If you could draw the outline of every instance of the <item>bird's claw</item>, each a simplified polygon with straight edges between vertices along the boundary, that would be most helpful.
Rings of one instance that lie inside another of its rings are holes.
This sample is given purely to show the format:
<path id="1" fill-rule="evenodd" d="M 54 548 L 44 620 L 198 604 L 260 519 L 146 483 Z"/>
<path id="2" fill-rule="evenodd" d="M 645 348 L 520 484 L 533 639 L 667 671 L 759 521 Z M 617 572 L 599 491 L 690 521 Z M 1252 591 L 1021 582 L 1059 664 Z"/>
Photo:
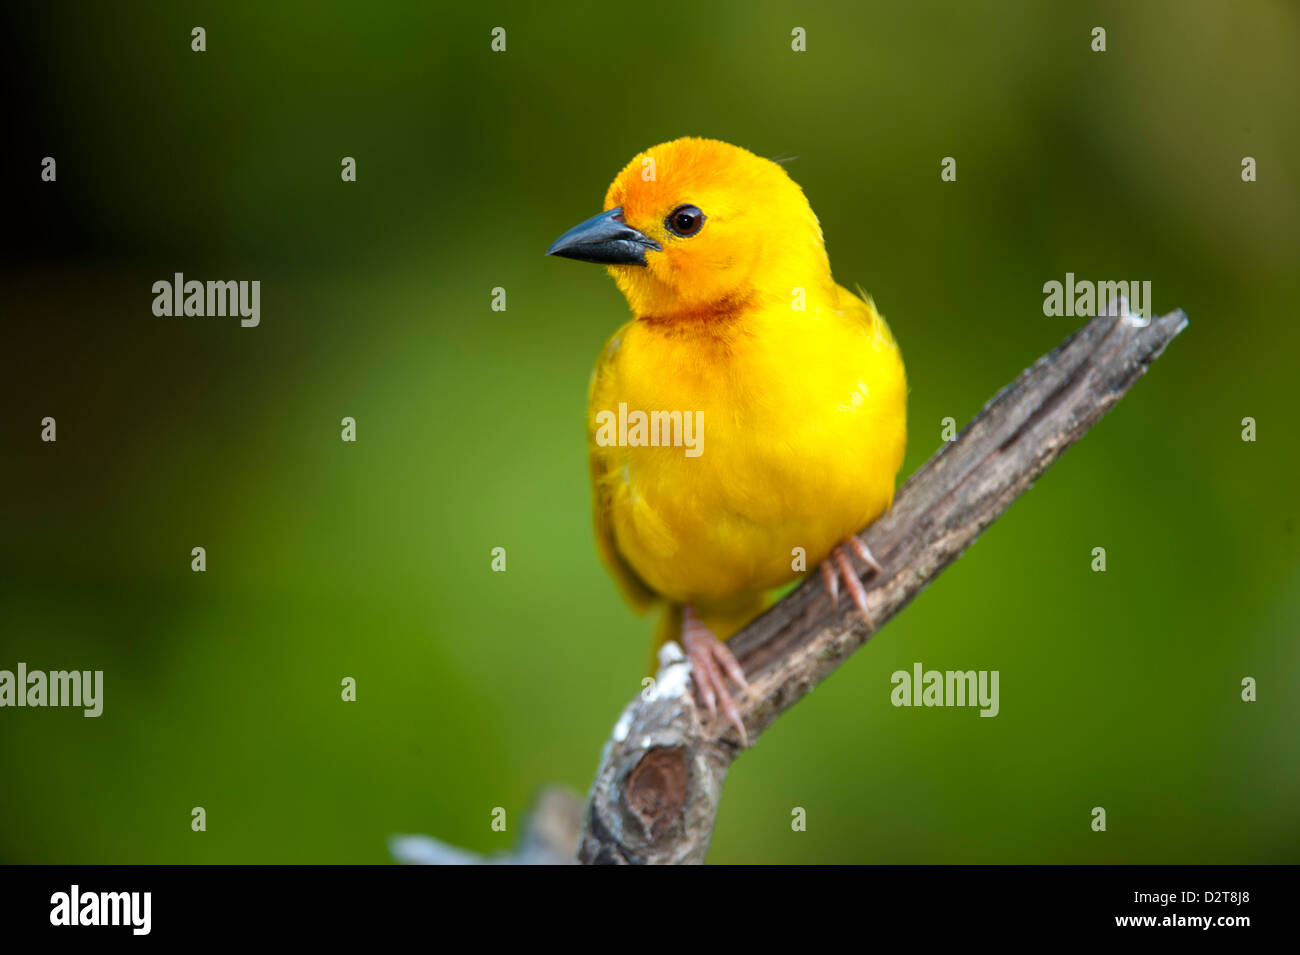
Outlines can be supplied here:
<path id="1" fill-rule="evenodd" d="M 870 628 L 874 631 L 875 625 L 867 606 L 867 591 L 852 564 L 850 550 L 865 562 L 875 574 L 881 573 L 883 568 L 862 540 L 855 535 L 833 549 L 821 566 L 823 582 L 834 606 L 838 607 L 839 581 L 841 577 L 855 605 Z"/>
<path id="2" fill-rule="evenodd" d="M 683 647 L 691 664 L 692 677 L 704 708 L 711 718 L 716 717 L 719 707 L 725 719 L 737 730 L 742 747 L 748 748 L 748 737 L 737 705 L 726 685 L 728 677 L 743 690 L 749 690 L 743 671 L 731 650 L 707 628 L 688 605 L 684 612 L 682 639 Z"/>

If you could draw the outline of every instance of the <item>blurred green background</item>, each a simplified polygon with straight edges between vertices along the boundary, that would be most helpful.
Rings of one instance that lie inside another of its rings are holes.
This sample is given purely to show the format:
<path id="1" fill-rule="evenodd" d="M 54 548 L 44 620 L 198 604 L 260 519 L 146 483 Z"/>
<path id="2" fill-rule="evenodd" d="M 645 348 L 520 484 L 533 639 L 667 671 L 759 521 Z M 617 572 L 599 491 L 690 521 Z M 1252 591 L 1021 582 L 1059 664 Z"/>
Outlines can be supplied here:
<path id="1" fill-rule="evenodd" d="M 1157 313 L 1184 307 L 1192 324 L 1127 398 L 920 599 L 741 758 L 729 776 L 711 862 L 1300 862 L 1300 549 L 1297 545 L 1297 357 L 1300 14 L 1290 2 L 1136 4 L 714 4 L 594 5 L 44 4 L 5 12 L 16 55 L 0 360 L 0 667 L 104 669 L 104 716 L 54 709 L 0 709 L 0 860 L 11 862 L 384 862 L 389 834 L 421 831 L 477 851 L 506 848 L 536 787 L 555 780 L 585 791 L 613 722 L 639 685 L 653 623 L 624 607 L 591 542 L 583 415 L 590 366 L 627 307 L 602 270 L 541 255 L 556 234 L 597 211 L 610 178 L 641 148 L 682 135 L 708 135 L 783 157 L 821 218 L 837 279 L 866 288 L 892 323 L 909 368 L 911 437 L 904 477 L 937 449 L 943 417 L 964 424 L 995 391 L 1082 322 L 1042 316 L 1043 283 L 1064 277 L 1151 280 Z M 999 669 L 1002 713 L 892 707 L 889 674 L 918 660 L 930 669 Z M 153 316 L 151 284 L 178 271 L 197 279 L 260 279 L 262 322 Z M 37 181 L 44 155 L 58 158 L 57 184 Z M 57 444 L 38 440 L 43 416 L 57 417 Z M 358 182 L 340 182 L 341 157 L 357 158 Z M 190 549 L 207 547 L 207 573 L 190 572 Z M 342 416 L 357 418 L 357 443 L 339 440 Z M 1092 806 L 1107 808 L 1108 832 L 1090 831 Z M 941 157 L 956 157 L 958 181 L 940 182 Z M 1258 703 L 1239 700 L 1244 676 L 1258 679 Z M 1242 156 L 1257 158 L 1258 182 L 1241 182 Z M 1107 53 L 1090 51 L 1092 27 L 1107 28 Z M 206 807 L 208 831 L 191 832 L 191 807 Z M 508 809 L 510 832 L 490 830 L 495 806 Z M 207 29 L 207 53 L 189 50 L 194 25 Z M 807 29 L 807 53 L 790 51 L 792 27 Z M 507 548 L 508 572 L 489 571 L 495 546 Z M 1090 572 L 1095 546 L 1107 548 L 1108 572 Z M 340 702 L 345 676 L 358 680 L 358 702 Z M 1241 441 L 1242 417 L 1258 420 L 1258 441 Z M 494 26 L 507 28 L 507 52 L 490 51 Z M 807 832 L 791 831 L 792 808 L 807 809 Z M 508 311 L 489 309 L 495 286 L 507 289 Z"/>

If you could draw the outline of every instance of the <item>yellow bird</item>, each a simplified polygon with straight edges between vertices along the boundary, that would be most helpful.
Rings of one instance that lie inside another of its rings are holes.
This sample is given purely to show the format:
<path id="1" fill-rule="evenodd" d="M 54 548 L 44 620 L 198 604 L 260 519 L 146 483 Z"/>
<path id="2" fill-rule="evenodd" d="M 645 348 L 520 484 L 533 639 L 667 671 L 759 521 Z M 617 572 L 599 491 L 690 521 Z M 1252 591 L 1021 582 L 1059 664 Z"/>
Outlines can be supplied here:
<path id="1" fill-rule="evenodd" d="M 684 138 L 650 148 L 630 161 L 609 186 L 602 213 L 559 236 L 547 254 L 605 264 L 635 316 L 611 336 L 594 368 L 589 395 L 588 426 L 596 537 L 603 558 L 632 605 L 667 604 L 661 639 L 678 638 L 688 656 L 697 691 L 711 716 L 721 711 L 748 742 L 727 678 L 746 690 L 745 675 L 724 641 L 761 612 L 771 591 L 819 563 L 831 598 L 837 600 L 839 575 L 865 617 L 865 590 L 852 566 L 853 553 L 878 572 L 879 566 L 856 534 L 890 508 L 906 441 L 906 386 L 903 362 L 890 330 L 871 302 L 844 289 L 832 277 L 820 224 L 798 184 L 776 163 L 719 140 Z"/>

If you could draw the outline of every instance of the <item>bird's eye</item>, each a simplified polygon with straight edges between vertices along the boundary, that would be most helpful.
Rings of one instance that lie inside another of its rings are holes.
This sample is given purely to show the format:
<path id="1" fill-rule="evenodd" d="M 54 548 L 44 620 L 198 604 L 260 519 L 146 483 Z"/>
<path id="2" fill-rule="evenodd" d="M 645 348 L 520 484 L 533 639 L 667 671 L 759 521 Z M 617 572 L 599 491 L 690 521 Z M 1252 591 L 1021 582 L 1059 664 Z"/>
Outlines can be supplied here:
<path id="1" fill-rule="evenodd" d="M 691 237 L 698 233 L 704 224 L 706 216 L 697 206 L 685 204 L 677 207 L 669 214 L 665 221 L 665 225 L 671 232 L 680 237 Z"/>

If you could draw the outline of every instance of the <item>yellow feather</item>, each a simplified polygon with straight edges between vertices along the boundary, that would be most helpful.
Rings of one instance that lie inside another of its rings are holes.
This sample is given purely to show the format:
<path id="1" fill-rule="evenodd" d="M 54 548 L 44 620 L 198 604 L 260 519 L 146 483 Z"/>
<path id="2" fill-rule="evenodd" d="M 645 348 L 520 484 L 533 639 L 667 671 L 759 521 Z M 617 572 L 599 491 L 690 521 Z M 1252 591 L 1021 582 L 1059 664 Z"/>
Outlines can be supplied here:
<path id="1" fill-rule="evenodd" d="M 816 567 L 835 546 L 876 519 L 890 506 L 907 436 L 905 368 L 890 330 L 867 296 L 857 297 L 833 281 L 817 221 L 802 192 L 780 166 L 726 143 L 688 138 L 652 148 L 634 159 L 610 187 L 605 209 L 622 208 L 626 222 L 663 246 L 646 254 L 646 265 L 608 266 L 637 316 L 612 335 L 595 368 L 590 389 L 588 428 L 597 540 L 603 557 L 633 605 L 643 608 L 660 599 L 668 604 L 671 618 L 660 635 L 674 636 L 677 606 L 689 603 L 719 638 L 725 639 L 762 611 L 765 593 Z M 682 446 L 636 447 L 598 441 L 601 424 L 622 405 L 630 410 L 696 413 L 702 440 L 698 457 L 687 456 Z M 695 205 L 707 216 L 697 236 L 677 237 L 664 221 L 683 202 Z M 653 158 L 654 180 L 644 178 L 645 158 Z"/>

